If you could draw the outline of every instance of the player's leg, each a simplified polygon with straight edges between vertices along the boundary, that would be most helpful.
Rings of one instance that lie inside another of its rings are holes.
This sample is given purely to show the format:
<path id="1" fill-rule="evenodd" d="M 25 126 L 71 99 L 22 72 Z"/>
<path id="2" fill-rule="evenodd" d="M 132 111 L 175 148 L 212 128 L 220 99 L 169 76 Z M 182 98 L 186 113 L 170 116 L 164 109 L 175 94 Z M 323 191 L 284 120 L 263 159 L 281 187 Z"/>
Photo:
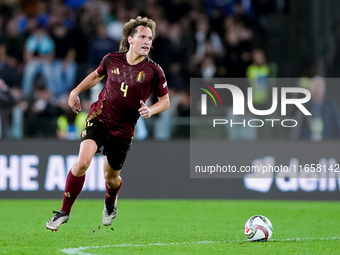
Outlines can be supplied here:
<path id="1" fill-rule="evenodd" d="M 85 173 L 89 166 L 93 157 L 96 152 L 98 148 L 96 142 L 90 139 L 88 139 L 81 142 L 80 147 L 79 154 L 76 162 L 69 173 L 66 180 L 65 190 L 63 200 L 63 204 L 60 212 L 56 212 L 55 211 L 56 215 L 46 223 L 46 228 L 56 231 L 60 226 L 68 221 L 70 212 L 73 204 L 77 197 L 80 193 L 83 187 L 85 180 Z"/>
<path id="2" fill-rule="evenodd" d="M 72 205 L 81 191 L 85 180 L 85 173 L 89 166 L 93 157 L 97 150 L 97 145 L 95 141 L 90 139 L 88 139 L 81 142 L 78 157 L 70 172 L 68 174 L 66 182 L 63 203 L 61 210 L 65 211 L 68 215 L 70 213 Z"/>
<path id="3" fill-rule="evenodd" d="M 128 152 L 130 148 L 131 142 L 131 138 L 120 137 L 114 136 L 109 133 L 105 136 L 105 140 L 103 143 L 104 149 L 103 154 L 105 155 L 104 166 L 104 172 L 106 184 L 106 192 L 107 190 L 102 218 L 103 225 L 107 226 L 111 224 L 116 217 L 117 211 L 117 201 L 118 193 L 120 189 L 122 184 L 122 180 L 120 176 L 120 172 L 123 166 Z"/>
<path id="4" fill-rule="evenodd" d="M 105 156 L 104 163 L 104 174 L 106 185 L 107 197 L 114 197 L 117 195 L 120 188 L 122 184 L 122 179 L 120 176 L 120 174 L 121 170 L 116 170 L 111 167 L 108 161 L 107 156 Z"/>
<path id="5" fill-rule="evenodd" d="M 118 193 L 122 185 L 122 179 L 120 175 L 121 170 L 116 170 L 111 167 L 108 161 L 107 156 L 105 156 L 104 165 L 104 173 L 106 185 L 106 192 L 105 203 L 102 218 L 102 223 L 106 226 L 111 225 L 116 216 L 117 212 L 117 203 Z"/>

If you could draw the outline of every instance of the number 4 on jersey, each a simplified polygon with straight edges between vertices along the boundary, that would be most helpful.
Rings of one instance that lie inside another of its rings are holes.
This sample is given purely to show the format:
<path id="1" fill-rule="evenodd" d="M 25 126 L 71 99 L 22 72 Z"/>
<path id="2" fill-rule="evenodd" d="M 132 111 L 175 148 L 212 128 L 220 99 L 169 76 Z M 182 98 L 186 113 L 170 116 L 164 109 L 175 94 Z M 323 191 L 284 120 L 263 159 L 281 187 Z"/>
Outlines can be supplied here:
<path id="1" fill-rule="evenodd" d="M 128 96 L 127 95 L 128 87 L 128 85 L 124 85 L 124 81 L 123 83 L 122 81 L 120 90 L 124 93 L 123 96 L 124 97 Z"/>

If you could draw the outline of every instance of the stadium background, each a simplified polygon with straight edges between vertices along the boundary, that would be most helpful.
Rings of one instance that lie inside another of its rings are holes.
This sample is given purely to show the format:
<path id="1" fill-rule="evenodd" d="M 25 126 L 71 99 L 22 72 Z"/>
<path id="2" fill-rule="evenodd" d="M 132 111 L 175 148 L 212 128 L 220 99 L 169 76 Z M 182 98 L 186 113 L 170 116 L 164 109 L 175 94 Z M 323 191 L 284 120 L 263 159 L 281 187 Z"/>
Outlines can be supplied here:
<path id="1" fill-rule="evenodd" d="M 0 58 L 1 93 L 0 188 L 0 198 L 61 198 L 64 179 L 71 163 L 78 151 L 78 122 L 70 112 L 65 101 L 70 87 L 62 87 L 59 94 L 50 90 L 42 72 L 38 72 L 33 81 L 33 90 L 23 95 L 24 73 L 33 60 L 24 56 L 28 37 L 42 28 L 53 43 L 55 49 L 50 52 L 51 63 L 67 62 L 68 66 L 75 65 L 73 87 L 92 70 L 97 67 L 103 55 L 118 48 L 122 26 L 126 21 L 138 15 L 150 17 L 157 22 L 157 32 L 151 58 L 162 66 L 168 79 L 172 107 L 163 114 L 141 123 L 123 173 L 125 185 L 121 192 L 121 198 L 209 198 L 244 199 L 248 198 L 277 199 L 321 199 L 338 200 L 339 184 L 334 188 L 322 188 L 318 183 L 313 191 L 299 187 L 296 191 L 283 191 L 273 184 L 270 190 L 266 193 L 249 190 L 242 179 L 190 179 L 189 165 L 190 111 L 190 77 L 247 77 L 247 68 L 253 63 L 252 56 L 254 50 L 260 49 L 265 55 L 267 65 L 270 70 L 268 77 L 339 77 L 340 33 L 339 27 L 340 1 L 275 0 L 259 1 L 253 0 L 198 1 L 192 0 L 152 1 L 113 1 L 95 0 L 81 1 L 37 0 L 28 1 L 2 0 L 0 4 L 1 45 Z M 244 160 L 254 160 L 247 157 L 247 150 L 256 150 L 260 145 L 276 147 L 290 137 L 269 132 L 262 132 L 254 141 L 230 141 L 231 147 L 237 143 L 244 152 Z M 325 157 L 331 157 L 339 144 L 337 136 L 329 141 L 320 141 L 316 144 Z M 81 194 L 81 198 L 101 198 L 104 193 L 99 183 L 89 183 L 86 191 Z M 91 91 L 82 95 L 84 112 L 98 91 Z M 327 90 L 339 104 L 339 88 L 334 84 Z M 288 150 L 293 149 L 299 141 L 286 141 Z M 47 185 L 48 170 L 56 180 Z M 229 142 L 228 133 L 225 129 L 219 136 Z M 101 166 L 93 166 L 94 172 L 101 176 Z M 236 155 L 231 148 L 227 155 L 233 159 Z M 304 141 L 302 145 L 307 149 L 310 142 Z M 100 158 L 96 158 L 94 164 L 100 165 Z M 40 62 L 44 57 L 35 52 Z M 52 82 L 58 80 L 53 72 Z M 144 187 L 149 181 L 153 186 Z M 310 155 L 311 159 L 319 155 Z"/>

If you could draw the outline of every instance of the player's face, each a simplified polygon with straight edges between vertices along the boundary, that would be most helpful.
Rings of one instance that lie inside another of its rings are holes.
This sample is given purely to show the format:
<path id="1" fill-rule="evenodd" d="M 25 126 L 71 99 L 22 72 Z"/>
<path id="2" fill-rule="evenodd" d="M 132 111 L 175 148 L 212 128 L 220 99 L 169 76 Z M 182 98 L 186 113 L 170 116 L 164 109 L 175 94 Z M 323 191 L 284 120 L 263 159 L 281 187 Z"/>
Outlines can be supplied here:
<path id="1" fill-rule="evenodd" d="M 152 44 L 153 38 L 151 29 L 147 27 L 142 26 L 138 26 L 137 28 L 138 32 L 134 34 L 134 36 L 133 37 L 129 36 L 130 50 L 131 51 L 136 54 L 142 56 L 146 56 L 149 54 Z"/>

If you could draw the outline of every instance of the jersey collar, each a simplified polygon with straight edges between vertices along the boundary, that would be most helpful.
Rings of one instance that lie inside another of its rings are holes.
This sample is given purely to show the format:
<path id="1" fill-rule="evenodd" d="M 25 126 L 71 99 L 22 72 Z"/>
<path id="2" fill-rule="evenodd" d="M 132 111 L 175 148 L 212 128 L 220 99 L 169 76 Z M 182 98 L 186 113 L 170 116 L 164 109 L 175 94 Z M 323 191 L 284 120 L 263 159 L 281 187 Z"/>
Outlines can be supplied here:
<path id="1" fill-rule="evenodd" d="M 127 52 L 124 52 L 123 55 L 124 61 L 130 66 L 136 66 L 144 64 L 148 59 L 148 56 L 147 56 L 142 60 L 144 61 L 142 61 L 137 64 L 133 65 L 129 64 L 127 60 L 126 55 Z"/>

